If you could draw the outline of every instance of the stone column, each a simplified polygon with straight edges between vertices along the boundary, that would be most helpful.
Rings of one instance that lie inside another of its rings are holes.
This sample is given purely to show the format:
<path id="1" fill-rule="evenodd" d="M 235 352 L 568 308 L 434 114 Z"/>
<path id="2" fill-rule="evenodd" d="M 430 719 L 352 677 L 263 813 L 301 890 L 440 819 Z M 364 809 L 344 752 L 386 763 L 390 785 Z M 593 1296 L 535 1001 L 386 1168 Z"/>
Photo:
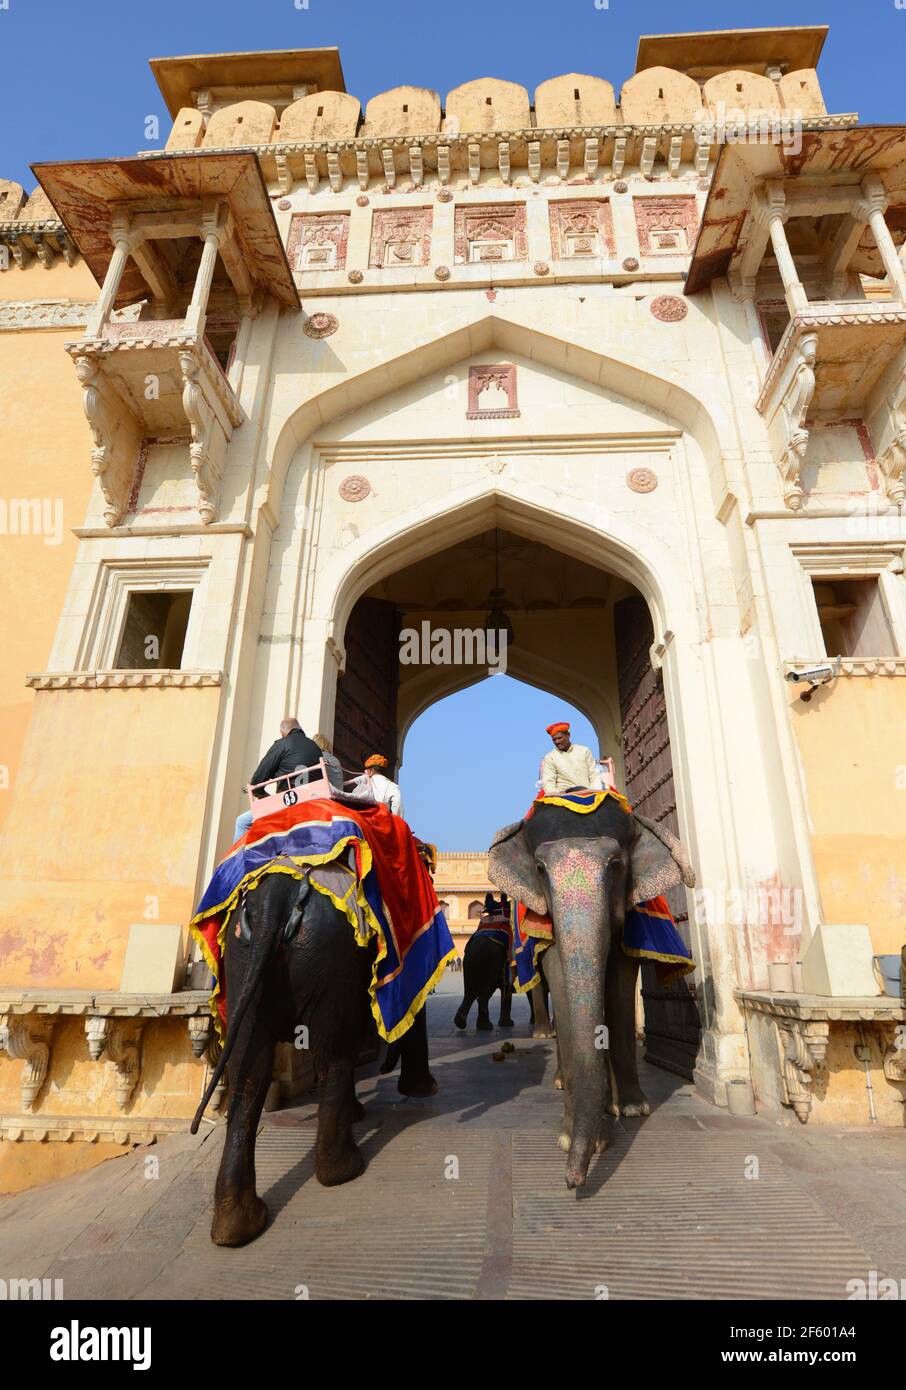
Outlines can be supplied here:
<path id="1" fill-rule="evenodd" d="M 200 336 L 204 331 L 206 316 L 206 308 L 224 230 L 223 203 L 202 209 L 202 228 L 204 243 L 192 296 L 186 315 L 186 326 L 192 332 Z"/>
<path id="2" fill-rule="evenodd" d="M 124 271 L 130 255 L 139 238 L 131 229 L 131 218 L 117 218 L 111 221 L 110 234 L 114 247 L 99 298 L 87 321 L 85 337 L 100 337 L 114 305 Z"/>
<path id="3" fill-rule="evenodd" d="M 906 303 L 906 269 L 900 259 L 884 216 L 887 203 L 887 195 L 883 184 L 879 178 L 869 177 L 863 180 L 861 187 L 863 198 L 854 209 L 854 214 L 859 220 L 868 222 L 879 250 L 884 267 L 894 293 L 901 303 Z"/>
<path id="4" fill-rule="evenodd" d="M 807 307 L 807 296 L 798 276 L 785 231 L 785 223 L 787 212 L 783 191 L 769 185 L 766 189 L 766 207 L 765 214 L 770 237 L 791 316 L 795 315 L 798 310 Z"/>

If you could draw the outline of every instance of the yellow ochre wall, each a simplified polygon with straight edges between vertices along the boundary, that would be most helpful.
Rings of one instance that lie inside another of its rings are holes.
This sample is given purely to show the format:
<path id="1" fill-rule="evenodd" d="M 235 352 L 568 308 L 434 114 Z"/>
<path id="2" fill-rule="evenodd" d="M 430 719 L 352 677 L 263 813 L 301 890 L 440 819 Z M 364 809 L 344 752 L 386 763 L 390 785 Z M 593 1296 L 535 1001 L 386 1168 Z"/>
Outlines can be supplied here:
<path id="1" fill-rule="evenodd" d="M 34 694 L 24 684 L 27 672 L 45 670 L 78 544 L 71 530 L 83 522 L 93 482 L 90 466 L 91 435 L 82 411 L 79 384 L 63 343 L 78 336 L 79 328 L 0 330 L 0 500 L 46 498 L 54 509 L 58 498 L 62 509 L 61 543 L 47 544 L 41 535 L 10 535 L 0 528 L 0 764 L 9 774 L 0 776 L 0 834 L 6 819 L 13 795 Z M 0 302 L 72 299 L 87 303 L 97 297 L 97 285 L 81 260 L 72 269 L 60 260 L 48 270 L 36 262 L 22 271 L 15 266 L 0 275 Z"/>
<path id="2" fill-rule="evenodd" d="M 192 688 L 38 691 L 23 753 L 22 768 L 0 851 L 0 977 L 6 985 L 40 988 L 118 989 L 130 924 L 151 920 L 185 926 L 193 911 L 206 793 L 220 690 L 215 687 Z"/>
<path id="3" fill-rule="evenodd" d="M 818 872 L 825 922 L 841 924 L 868 923 L 876 953 L 899 953 L 906 937 L 906 697 L 901 679 L 861 676 L 840 679 L 831 687 L 819 690 L 808 705 L 792 698 L 792 719 L 806 776 L 813 848 Z"/>

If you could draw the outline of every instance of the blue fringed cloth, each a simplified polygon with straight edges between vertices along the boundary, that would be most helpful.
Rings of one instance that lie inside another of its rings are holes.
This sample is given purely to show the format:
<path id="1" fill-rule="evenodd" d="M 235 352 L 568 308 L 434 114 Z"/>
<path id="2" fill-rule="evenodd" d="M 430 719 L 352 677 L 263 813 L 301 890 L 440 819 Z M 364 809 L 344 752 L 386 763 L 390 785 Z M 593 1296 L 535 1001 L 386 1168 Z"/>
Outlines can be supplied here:
<path id="1" fill-rule="evenodd" d="M 342 899 L 314 880 L 311 886 L 328 897 L 347 919 L 360 947 L 376 938 L 378 945 L 370 986 L 371 1009 L 380 1035 L 391 1042 L 404 1035 L 456 949 L 415 839 L 406 822 L 379 805 L 351 808 L 324 798 L 300 802 L 254 822 L 218 866 L 189 926 L 216 980 L 210 1006 L 221 1039 L 226 1033 L 226 1004 L 221 968 L 226 924 L 243 891 L 254 888 L 267 873 L 282 872 L 301 878 L 306 868 L 332 862 L 354 845 L 356 870 L 352 887 Z"/>

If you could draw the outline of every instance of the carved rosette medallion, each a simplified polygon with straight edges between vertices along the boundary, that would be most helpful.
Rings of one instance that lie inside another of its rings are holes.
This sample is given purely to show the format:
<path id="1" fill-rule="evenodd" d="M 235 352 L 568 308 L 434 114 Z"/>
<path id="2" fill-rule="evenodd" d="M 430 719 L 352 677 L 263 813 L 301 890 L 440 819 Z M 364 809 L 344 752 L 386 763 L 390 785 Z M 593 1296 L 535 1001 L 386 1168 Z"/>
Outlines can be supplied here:
<path id="1" fill-rule="evenodd" d="M 291 206 L 291 201 L 287 198 L 282 198 L 277 203 L 278 210 L 285 211 L 290 210 Z"/>
<path id="2" fill-rule="evenodd" d="M 622 265 L 623 269 L 630 272 L 638 271 L 639 267 L 639 263 L 637 259 L 633 257 L 628 257 L 623 260 Z"/>
<path id="3" fill-rule="evenodd" d="M 441 265 L 436 268 L 434 273 L 435 277 L 438 281 L 444 282 L 450 279 L 451 272 L 448 266 Z"/>
<path id="4" fill-rule="evenodd" d="M 537 261 L 534 265 L 533 269 L 535 274 L 539 276 L 547 276 L 550 272 L 550 267 L 548 263 L 541 261 Z"/>
<path id="5" fill-rule="evenodd" d="M 326 312 L 318 312 L 309 316 L 303 327 L 304 333 L 312 339 L 321 339 L 330 336 L 336 332 L 339 326 L 338 318 L 334 315 Z"/>
<path id="6" fill-rule="evenodd" d="M 440 202 L 446 203 L 453 200 L 453 192 L 449 189 L 442 189 L 437 196 L 437 200 Z"/>
<path id="7" fill-rule="evenodd" d="M 628 192 L 628 183 L 624 180 L 619 180 L 614 183 L 614 191 L 620 194 Z"/>
<path id="8" fill-rule="evenodd" d="M 633 468 L 627 475 L 626 481 L 629 488 L 633 491 L 639 493 L 650 493 L 658 487 L 658 477 L 652 469 L 643 467 Z"/>
<path id="9" fill-rule="evenodd" d="M 368 206 L 370 201 L 368 196 L 364 194 L 359 194 L 356 199 L 356 205 L 360 207 L 364 207 Z"/>
<path id="10" fill-rule="evenodd" d="M 353 503 L 362 501 L 369 496 L 372 490 L 370 482 L 364 475 L 349 475 L 340 483 L 338 491 L 342 500 Z"/>
<path id="11" fill-rule="evenodd" d="M 348 277 L 347 277 L 350 283 L 355 284 L 362 284 L 364 277 L 362 270 L 349 270 Z"/>
<path id="12" fill-rule="evenodd" d="M 661 322 L 678 322 L 686 317 L 688 310 L 686 302 L 681 297 L 670 295 L 662 295 L 653 299 L 650 304 L 650 309 L 653 316 Z"/>

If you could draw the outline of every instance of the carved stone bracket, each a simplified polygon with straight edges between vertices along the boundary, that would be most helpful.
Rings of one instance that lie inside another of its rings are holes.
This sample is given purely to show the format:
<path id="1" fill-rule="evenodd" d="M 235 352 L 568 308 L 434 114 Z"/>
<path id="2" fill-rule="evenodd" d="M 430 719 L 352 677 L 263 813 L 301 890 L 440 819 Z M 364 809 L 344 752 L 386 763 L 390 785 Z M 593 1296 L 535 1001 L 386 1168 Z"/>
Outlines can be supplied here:
<path id="1" fill-rule="evenodd" d="M 777 1038 L 785 1103 L 791 1106 L 798 1120 L 803 1124 L 807 1122 L 812 1104 L 811 1088 L 818 1072 L 825 1066 L 829 1037 L 829 1023 L 825 1021 L 807 1021 L 785 1018 L 776 1020 Z"/>
<path id="2" fill-rule="evenodd" d="M 125 1110 L 139 1081 L 141 1068 L 141 1036 L 144 1020 L 131 1018 L 119 1018 L 106 1016 L 88 1016 L 85 1024 L 89 1053 L 93 1061 L 99 1061 L 105 1054 L 114 1067 L 116 1074 L 115 1092 L 118 1109 Z"/>
<path id="3" fill-rule="evenodd" d="M 212 433 L 216 417 L 200 385 L 201 361 L 192 351 L 180 351 L 178 358 L 183 384 L 182 404 L 191 429 L 190 460 L 199 498 L 198 510 L 203 523 L 209 524 L 216 519 L 221 481 L 220 460 L 212 449 Z"/>
<path id="4" fill-rule="evenodd" d="M 24 1065 L 20 1081 L 20 1096 L 23 1110 L 28 1111 L 32 1108 L 42 1088 L 48 1072 L 52 1036 L 55 1019 L 50 1017 L 4 1015 L 0 1024 L 0 1046 L 11 1059 L 24 1061 Z"/>
<path id="5" fill-rule="evenodd" d="M 136 453 L 125 447 L 121 435 L 115 424 L 115 414 L 105 398 L 100 362 L 94 356 L 80 355 L 75 358 L 76 373 L 82 388 L 82 405 L 92 435 L 91 468 L 100 485 L 105 501 L 104 516 L 108 527 L 119 524 L 126 512 L 131 489 Z"/>
<path id="6" fill-rule="evenodd" d="M 782 479 L 784 501 L 793 510 L 800 509 L 803 492 L 800 477 L 809 439 L 809 431 L 806 427 L 805 422 L 815 389 L 816 380 L 815 369 L 817 346 L 817 334 L 811 333 L 802 336 L 796 346 L 795 355 L 786 387 L 781 397 L 775 418 L 782 424 L 783 436 L 779 465 Z"/>
<path id="7" fill-rule="evenodd" d="M 906 498 L 906 486 L 903 479 L 904 465 L 906 465 L 906 418 L 902 406 L 902 400 L 898 402 L 894 397 L 888 397 L 888 404 L 894 427 L 894 431 L 889 443 L 877 460 L 884 477 L 885 489 L 888 499 L 896 505 L 901 505 Z"/>

